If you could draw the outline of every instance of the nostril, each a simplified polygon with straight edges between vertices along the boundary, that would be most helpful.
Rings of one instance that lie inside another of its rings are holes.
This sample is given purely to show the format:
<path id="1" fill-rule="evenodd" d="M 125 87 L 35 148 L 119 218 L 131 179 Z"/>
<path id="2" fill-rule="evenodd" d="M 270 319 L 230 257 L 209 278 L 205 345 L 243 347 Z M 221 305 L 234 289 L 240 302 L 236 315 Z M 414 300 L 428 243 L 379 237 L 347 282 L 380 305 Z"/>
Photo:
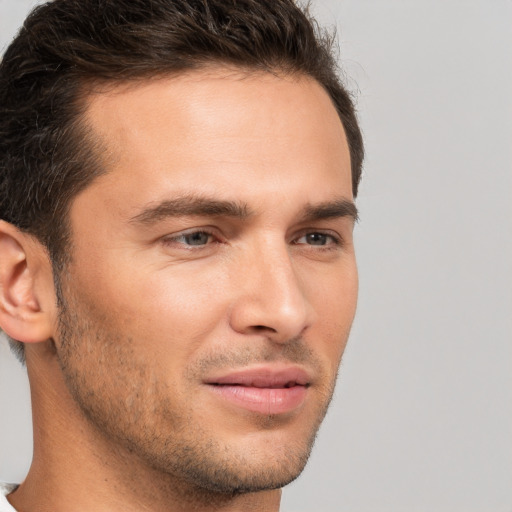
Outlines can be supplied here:
<path id="1" fill-rule="evenodd" d="M 273 328 L 267 326 L 261 325 L 255 325 L 257 326 L 253 326 L 253 329 L 257 331 L 269 331 L 275 333 L 277 332 L 277 330 Z"/>

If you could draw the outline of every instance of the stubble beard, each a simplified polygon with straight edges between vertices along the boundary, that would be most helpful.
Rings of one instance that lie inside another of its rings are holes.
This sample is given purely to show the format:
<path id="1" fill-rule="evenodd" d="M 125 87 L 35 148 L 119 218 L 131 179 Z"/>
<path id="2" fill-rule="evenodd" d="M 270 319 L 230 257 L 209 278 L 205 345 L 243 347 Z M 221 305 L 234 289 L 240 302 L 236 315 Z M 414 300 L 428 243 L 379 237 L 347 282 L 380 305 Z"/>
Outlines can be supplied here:
<path id="1" fill-rule="evenodd" d="M 335 379 L 323 390 L 315 421 L 311 426 L 309 435 L 290 443 L 285 452 L 268 454 L 264 461 L 253 461 L 251 455 L 235 450 L 228 444 L 219 442 L 198 420 L 201 416 L 176 405 L 176 394 L 168 383 L 155 379 L 152 369 L 134 350 L 134 340 L 128 336 L 122 337 L 105 314 L 92 311 L 75 297 L 68 293 L 65 301 L 61 293 L 60 301 L 58 358 L 67 386 L 75 402 L 90 425 L 130 469 L 124 477 L 139 480 L 135 467 L 143 468 L 164 482 L 183 498 L 208 503 L 215 499 L 220 500 L 241 494 L 281 488 L 297 478 L 305 467 L 315 440 L 317 431 L 324 417 L 333 394 Z M 268 431 L 279 426 L 280 418 L 273 416 L 262 417 L 257 428 Z M 292 359 L 306 359 L 304 347 L 299 347 Z"/>

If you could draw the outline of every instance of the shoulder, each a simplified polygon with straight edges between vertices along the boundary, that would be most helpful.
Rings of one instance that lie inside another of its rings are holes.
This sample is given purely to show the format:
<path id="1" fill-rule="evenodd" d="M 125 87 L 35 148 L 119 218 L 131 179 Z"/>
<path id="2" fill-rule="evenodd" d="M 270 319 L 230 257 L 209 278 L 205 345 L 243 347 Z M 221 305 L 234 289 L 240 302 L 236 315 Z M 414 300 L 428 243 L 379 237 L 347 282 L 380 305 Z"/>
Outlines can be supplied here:
<path id="1" fill-rule="evenodd" d="M 0 482 L 0 512 L 16 512 L 14 508 L 10 504 L 7 500 L 6 496 L 17 488 L 17 484 L 9 484 Z"/>

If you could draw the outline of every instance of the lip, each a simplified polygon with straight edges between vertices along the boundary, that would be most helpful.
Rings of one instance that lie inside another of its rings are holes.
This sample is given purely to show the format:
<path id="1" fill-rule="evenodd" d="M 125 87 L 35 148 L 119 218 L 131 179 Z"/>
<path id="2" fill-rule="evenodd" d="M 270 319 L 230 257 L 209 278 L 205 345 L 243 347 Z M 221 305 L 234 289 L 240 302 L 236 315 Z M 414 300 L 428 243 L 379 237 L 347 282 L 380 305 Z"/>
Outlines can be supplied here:
<path id="1" fill-rule="evenodd" d="M 287 366 L 289 367 L 256 367 L 237 370 L 207 379 L 205 383 L 211 391 L 224 400 L 237 407 L 254 412 L 267 415 L 285 414 L 300 408 L 306 398 L 311 379 L 308 373 L 303 368 Z"/>

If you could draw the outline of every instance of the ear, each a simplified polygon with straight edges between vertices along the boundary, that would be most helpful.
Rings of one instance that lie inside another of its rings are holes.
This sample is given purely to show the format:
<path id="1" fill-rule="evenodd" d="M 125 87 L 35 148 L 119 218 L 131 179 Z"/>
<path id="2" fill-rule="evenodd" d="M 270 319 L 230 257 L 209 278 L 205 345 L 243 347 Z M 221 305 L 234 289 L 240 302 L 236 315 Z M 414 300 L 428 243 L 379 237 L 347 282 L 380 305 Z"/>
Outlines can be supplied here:
<path id="1" fill-rule="evenodd" d="M 53 336 L 53 329 L 56 312 L 55 295 L 51 264 L 46 249 L 32 236 L 22 232 L 12 225 L 0 219 L 0 327 L 12 338 L 21 342 L 30 343 L 46 341 Z"/>

